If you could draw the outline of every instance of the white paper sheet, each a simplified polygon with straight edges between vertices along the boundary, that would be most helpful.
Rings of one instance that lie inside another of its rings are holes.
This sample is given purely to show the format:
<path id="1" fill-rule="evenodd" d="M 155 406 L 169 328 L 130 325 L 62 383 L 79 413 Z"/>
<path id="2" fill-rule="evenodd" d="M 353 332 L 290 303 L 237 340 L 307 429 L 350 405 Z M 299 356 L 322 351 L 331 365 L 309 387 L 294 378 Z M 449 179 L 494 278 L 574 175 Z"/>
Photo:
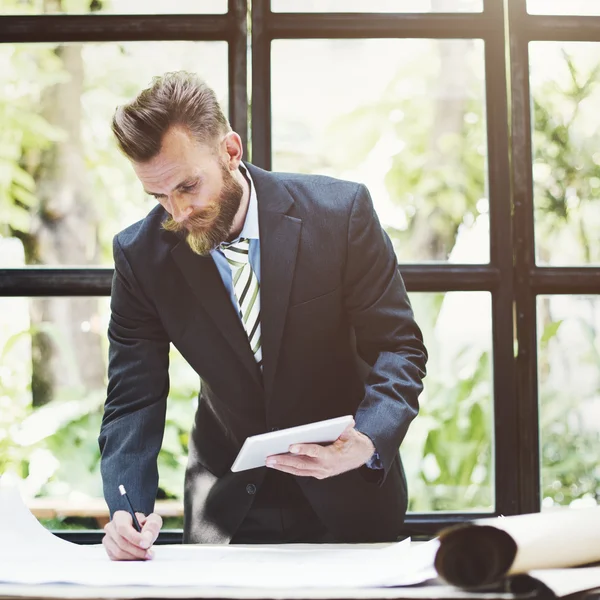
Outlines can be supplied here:
<path id="1" fill-rule="evenodd" d="M 203 588 L 178 586 L 174 587 L 139 587 L 129 586 L 95 587 L 54 584 L 41 586 L 29 585 L 0 584 L 0 597 L 9 600 L 21 599 L 38 600 L 147 600 L 151 598 L 159 600 L 196 600 L 200 599 L 215 600 L 366 600 L 515 600 L 515 595 L 507 592 L 470 593 L 447 585 L 427 585 L 407 587 L 381 588 L 298 588 L 294 589 L 262 588 Z"/>
<path id="2" fill-rule="evenodd" d="M 16 488 L 0 486 L 0 565 L 9 560 L 26 559 L 30 561 L 54 555 L 67 556 L 78 554 L 78 546 L 60 539 L 52 534 L 42 526 L 23 502 Z"/>
<path id="3" fill-rule="evenodd" d="M 547 569 L 530 571 L 529 575 L 539 580 L 552 590 L 557 597 L 563 597 L 575 593 L 596 588 L 600 588 L 600 567 L 585 567 L 573 569 Z"/>
<path id="4" fill-rule="evenodd" d="M 55 537 L 41 526 L 24 505 L 16 491 L 0 489 L 0 582 L 28 584 L 67 583 L 91 586 L 169 586 L 291 588 L 359 588 L 415 584 L 436 577 L 432 562 L 438 545 L 436 541 L 416 546 L 407 541 L 380 547 L 340 548 L 315 545 L 257 546 L 252 547 L 199 545 L 155 546 L 155 559 L 145 562 L 114 562 L 109 560 L 102 546 L 87 547 L 69 543 Z"/>

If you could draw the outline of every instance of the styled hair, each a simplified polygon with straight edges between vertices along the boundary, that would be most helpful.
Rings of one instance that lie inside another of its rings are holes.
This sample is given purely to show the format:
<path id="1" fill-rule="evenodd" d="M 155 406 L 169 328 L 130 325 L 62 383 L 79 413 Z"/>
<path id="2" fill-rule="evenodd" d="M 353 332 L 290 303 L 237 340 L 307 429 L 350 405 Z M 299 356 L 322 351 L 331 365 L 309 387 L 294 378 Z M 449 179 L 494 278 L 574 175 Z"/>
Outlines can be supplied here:
<path id="1" fill-rule="evenodd" d="M 160 152 L 163 136 L 171 126 L 181 126 L 187 129 L 198 141 L 209 144 L 232 129 L 219 105 L 214 91 L 194 73 L 183 71 L 177 71 L 154 77 L 150 86 L 139 93 L 137 97 L 129 103 L 117 108 L 113 117 L 112 128 L 120 148 L 129 159 L 135 162 L 147 162 Z"/>

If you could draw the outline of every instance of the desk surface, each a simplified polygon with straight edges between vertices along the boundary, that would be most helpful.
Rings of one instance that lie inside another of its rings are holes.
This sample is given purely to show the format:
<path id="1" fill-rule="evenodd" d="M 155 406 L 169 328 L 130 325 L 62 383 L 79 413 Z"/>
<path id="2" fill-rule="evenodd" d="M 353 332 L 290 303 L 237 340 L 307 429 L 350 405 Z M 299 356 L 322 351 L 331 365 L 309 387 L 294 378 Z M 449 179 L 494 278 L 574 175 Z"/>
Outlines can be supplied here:
<path id="1" fill-rule="evenodd" d="M 535 600 L 544 597 L 534 591 L 517 595 L 507 592 L 466 592 L 450 586 L 436 583 L 423 585 L 397 588 L 349 589 L 251 589 L 229 588 L 143 587 L 91 587 L 60 584 L 44 585 L 22 585 L 0 584 L 0 596 L 3 600 L 12 599 L 55 599 L 78 600 L 121 599 L 128 600 L 148 598 L 188 599 L 192 598 L 234 600 L 368 600 L 388 599 L 417 600 Z"/>

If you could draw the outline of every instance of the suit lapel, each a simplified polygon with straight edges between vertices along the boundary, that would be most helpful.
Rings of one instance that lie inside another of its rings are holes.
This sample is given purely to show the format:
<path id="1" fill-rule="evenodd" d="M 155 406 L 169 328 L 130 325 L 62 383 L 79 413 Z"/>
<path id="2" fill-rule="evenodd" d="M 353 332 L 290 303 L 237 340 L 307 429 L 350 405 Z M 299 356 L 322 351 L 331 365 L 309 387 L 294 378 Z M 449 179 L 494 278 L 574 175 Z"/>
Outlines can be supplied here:
<path id="1" fill-rule="evenodd" d="M 263 378 L 267 403 L 272 392 L 293 279 L 302 223 L 301 219 L 285 214 L 293 207 L 293 199 L 284 185 L 279 182 L 275 176 L 252 165 L 247 165 L 256 188 L 259 211 L 260 248 L 261 264 L 260 291 L 261 313 L 261 335 L 263 355 Z"/>
<path id="2" fill-rule="evenodd" d="M 171 254 L 184 276 L 187 282 L 221 333 L 229 343 L 242 363 L 249 371 L 257 383 L 261 385 L 259 370 L 249 345 L 246 333 L 235 310 L 212 257 L 202 257 L 193 253 L 184 240 L 180 240 L 178 244 L 172 249 Z"/>

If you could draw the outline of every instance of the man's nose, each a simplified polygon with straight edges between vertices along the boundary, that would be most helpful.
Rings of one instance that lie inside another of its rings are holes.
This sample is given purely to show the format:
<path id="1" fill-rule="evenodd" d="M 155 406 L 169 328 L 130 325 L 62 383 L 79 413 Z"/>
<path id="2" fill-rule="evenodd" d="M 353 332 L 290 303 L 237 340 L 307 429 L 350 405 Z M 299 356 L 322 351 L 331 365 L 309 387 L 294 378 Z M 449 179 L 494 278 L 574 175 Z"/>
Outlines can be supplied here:
<path id="1" fill-rule="evenodd" d="M 187 203 L 184 199 L 175 197 L 171 199 L 171 216 L 175 222 L 180 223 L 186 220 L 192 214 L 193 208 L 190 203 Z"/>

